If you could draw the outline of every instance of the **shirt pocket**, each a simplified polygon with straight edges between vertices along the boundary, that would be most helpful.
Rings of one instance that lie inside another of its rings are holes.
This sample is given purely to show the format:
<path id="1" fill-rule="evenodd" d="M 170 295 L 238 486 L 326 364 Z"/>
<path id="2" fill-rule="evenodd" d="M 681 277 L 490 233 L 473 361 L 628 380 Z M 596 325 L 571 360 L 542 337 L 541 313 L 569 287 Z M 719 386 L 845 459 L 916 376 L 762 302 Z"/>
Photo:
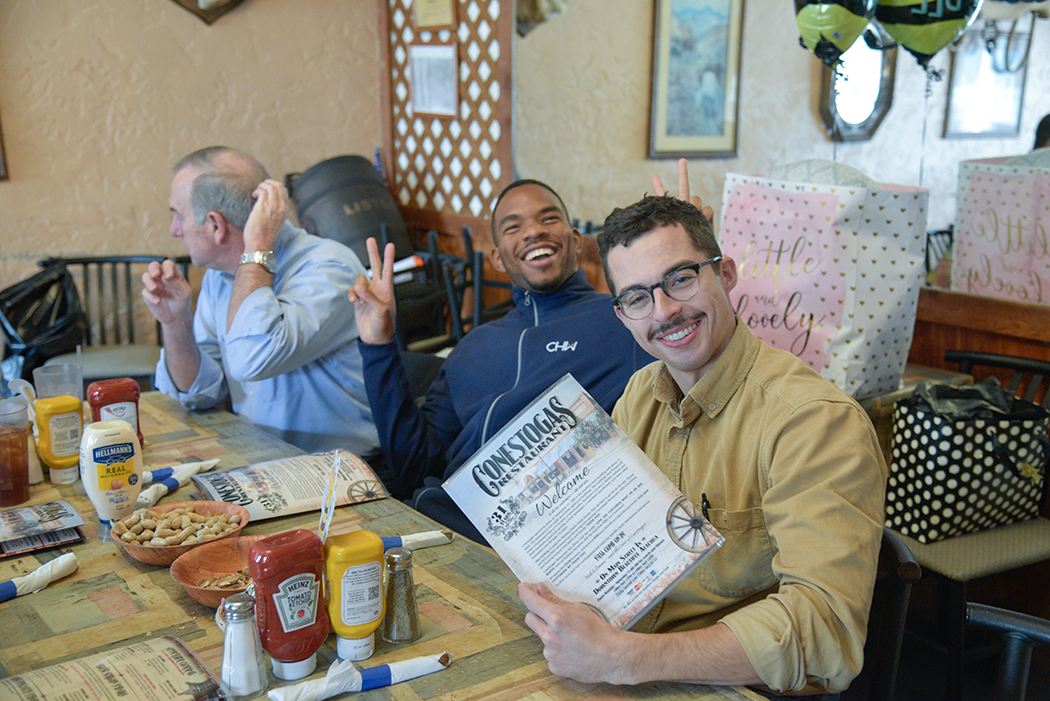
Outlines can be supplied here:
<path id="1" fill-rule="evenodd" d="M 771 568 L 773 548 L 761 507 L 737 511 L 719 509 L 710 509 L 709 514 L 711 522 L 726 540 L 721 548 L 711 555 L 705 566 L 701 565 L 697 570 L 699 581 L 704 588 L 717 595 L 733 599 L 740 599 L 768 589 L 778 582 Z"/>

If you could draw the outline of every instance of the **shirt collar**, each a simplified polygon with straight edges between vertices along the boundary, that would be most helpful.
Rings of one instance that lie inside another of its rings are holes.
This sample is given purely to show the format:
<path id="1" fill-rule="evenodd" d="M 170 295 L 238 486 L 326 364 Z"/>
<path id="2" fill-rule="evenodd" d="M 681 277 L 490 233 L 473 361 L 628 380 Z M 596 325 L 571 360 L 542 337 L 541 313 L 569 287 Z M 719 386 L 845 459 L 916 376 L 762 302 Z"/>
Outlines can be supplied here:
<path id="1" fill-rule="evenodd" d="M 702 411 L 712 418 L 720 413 L 745 380 L 757 357 L 761 343 L 738 317 L 732 338 L 724 351 L 711 368 L 684 397 L 663 363 L 654 379 L 652 387 L 655 399 L 664 404 L 682 426 L 694 423 Z"/>
<path id="2" fill-rule="evenodd" d="M 553 306 L 562 306 L 567 298 L 575 296 L 593 293 L 594 289 L 587 280 L 586 273 L 583 269 L 578 269 L 555 290 L 546 293 L 528 291 L 515 285 L 512 289 L 512 296 L 517 307 L 521 308 L 533 303 L 537 304 L 541 309 Z M 527 303 L 525 302 L 527 296 L 531 300 Z"/>

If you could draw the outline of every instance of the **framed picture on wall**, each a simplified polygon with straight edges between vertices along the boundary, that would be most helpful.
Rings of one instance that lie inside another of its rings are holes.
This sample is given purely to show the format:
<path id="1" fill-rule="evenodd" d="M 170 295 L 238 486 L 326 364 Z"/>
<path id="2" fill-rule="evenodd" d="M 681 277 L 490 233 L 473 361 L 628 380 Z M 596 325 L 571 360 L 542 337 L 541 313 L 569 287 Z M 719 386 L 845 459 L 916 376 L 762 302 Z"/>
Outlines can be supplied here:
<path id="1" fill-rule="evenodd" d="M 736 155 L 743 0 L 657 0 L 653 49 L 653 71 L 649 158 L 708 157 L 730 157 Z"/>
<path id="2" fill-rule="evenodd" d="M 1030 34 L 1015 33 L 1010 40 L 1004 32 L 992 42 L 991 51 L 981 31 L 967 31 L 952 54 L 944 138 L 989 137 L 1013 137 L 1019 135 L 1026 71 L 1026 57 Z"/>
<path id="3" fill-rule="evenodd" d="M 0 125 L 0 180 L 6 180 L 8 176 L 6 169 L 6 164 L 3 146 L 2 129 L 2 125 Z"/>

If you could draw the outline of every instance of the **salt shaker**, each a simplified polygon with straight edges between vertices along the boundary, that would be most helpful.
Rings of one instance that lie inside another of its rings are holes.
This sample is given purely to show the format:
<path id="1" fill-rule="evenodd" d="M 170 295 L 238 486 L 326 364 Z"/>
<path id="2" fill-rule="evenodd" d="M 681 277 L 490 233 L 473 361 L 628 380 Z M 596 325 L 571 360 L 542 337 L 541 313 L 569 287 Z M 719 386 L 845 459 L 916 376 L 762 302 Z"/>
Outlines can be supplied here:
<path id="1" fill-rule="evenodd" d="M 268 682 L 260 636 L 255 622 L 254 599 L 248 594 L 240 593 L 227 598 L 224 603 L 225 629 L 221 678 L 233 701 L 257 697 L 266 687 Z"/>
<path id="2" fill-rule="evenodd" d="M 419 639 L 422 634 L 420 629 L 418 609 L 415 596 L 412 568 L 412 551 L 404 547 L 395 547 L 386 551 L 385 556 L 387 572 L 386 607 L 381 636 L 384 641 L 392 643 L 408 643 Z"/>

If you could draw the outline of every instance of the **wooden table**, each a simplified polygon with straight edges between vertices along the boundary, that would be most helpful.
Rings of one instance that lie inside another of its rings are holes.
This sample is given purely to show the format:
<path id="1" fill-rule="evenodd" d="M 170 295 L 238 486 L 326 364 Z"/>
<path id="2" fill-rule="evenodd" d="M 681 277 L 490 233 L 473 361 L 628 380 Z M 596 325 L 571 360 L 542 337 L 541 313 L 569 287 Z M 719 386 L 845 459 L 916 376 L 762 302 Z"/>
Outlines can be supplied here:
<path id="1" fill-rule="evenodd" d="M 749 690 L 663 683 L 626 687 L 578 683 L 551 675 L 542 654 L 542 644 L 523 623 L 524 608 L 516 594 L 517 580 L 492 550 L 459 537 L 450 544 L 414 552 L 414 572 L 423 638 L 410 645 L 390 645 L 376 635 L 376 654 L 362 666 L 371 666 L 416 656 L 451 652 L 454 661 L 448 670 L 359 695 L 364 699 L 457 699 L 544 699 L 612 698 L 741 700 L 762 698 Z M 70 549 L 80 562 L 76 573 L 38 592 L 0 604 L 0 677 L 10 676 L 161 635 L 172 635 L 186 643 L 216 674 L 221 667 L 223 637 L 213 621 L 213 611 L 190 598 L 163 567 L 148 566 L 129 557 L 116 543 L 100 541 L 94 511 L 79 481 L 71 486 L 46 483 L 32 487 L 31 501 L 38 504 L 65 498 L 88 520 L 87 542 L 0 560 L 0 581 L 26 574 Z M 218 456 L 220 470 L 302 453 L 237 417 L 224 411 L 189 412 L 172 399 L 151 391 L 143 396 L 140 406 L 146 470 Z M 384 536 L 431 530 L 439 526 L 395 499 L 390 498 L 336 509 L 330 533 L 334 534 L 362 527 Z M 249 523 L 243 534 L 275 533 L 299 527 L 316 528 L 316 512 Z M 334 634 L 319 651 L 317 676 L 322 676 L 336 658 Z M 187 500 L 195 490 L 190 485 L 160 502 Z M 270 688 L 286 684 L 270 675 Z"/>

